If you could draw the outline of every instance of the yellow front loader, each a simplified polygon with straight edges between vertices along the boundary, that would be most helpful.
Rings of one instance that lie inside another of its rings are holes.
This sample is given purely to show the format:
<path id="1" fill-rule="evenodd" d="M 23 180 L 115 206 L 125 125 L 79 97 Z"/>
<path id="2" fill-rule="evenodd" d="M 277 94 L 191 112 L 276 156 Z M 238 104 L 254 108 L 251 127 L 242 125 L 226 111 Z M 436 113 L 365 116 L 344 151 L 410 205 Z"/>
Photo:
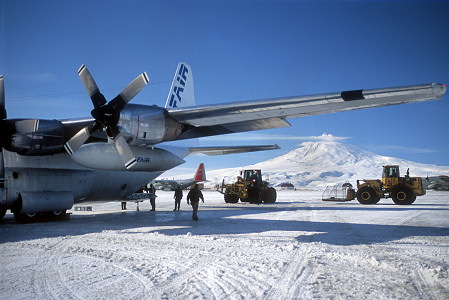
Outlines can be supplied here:
<path id="1" fill-rule="evenodd" d="M 358 201 L 362 204 L 375 204 L 382 198 L 391 198 L 395 204 L 402 205 L 407 205 L 411 204 L 415 201 L 417 196 L 426 195 L 422 185 L 422 181 L 420 177 L 410 177 L 408 169 L 407 168 L 407 173 L 404 177 L 400 177 L 399 166 L 397 165 L 387 165 L 383 167 L 382 180 L 363 180 L 361 181 L 357 180 L 357 187 L 358 189 L 356 195 Z"/>

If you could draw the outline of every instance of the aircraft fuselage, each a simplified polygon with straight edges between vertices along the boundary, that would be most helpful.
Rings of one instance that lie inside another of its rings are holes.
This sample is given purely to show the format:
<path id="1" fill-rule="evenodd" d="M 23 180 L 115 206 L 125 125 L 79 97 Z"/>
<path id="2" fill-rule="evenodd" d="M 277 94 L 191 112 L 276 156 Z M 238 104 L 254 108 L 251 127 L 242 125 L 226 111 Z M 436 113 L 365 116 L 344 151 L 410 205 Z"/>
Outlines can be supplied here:
<path id="1" fill-rule="evenodd" d="M 74 162 L 67 153 L 42 156 L 25 156 L 3 150 L 4 185 L 1 190 L 0 201 L 0 206 L 17 211 L 20 209 L 20 213 L 27 213 L 45 210 L 47 206 L 50 211 L 70 209 L 74 203 L 86 200 L 113 200 L 124 199 L 129 195 L 133 193 L 161 174 L 163 172 L 137 172 L 96 170 L 84 167 Z"/>

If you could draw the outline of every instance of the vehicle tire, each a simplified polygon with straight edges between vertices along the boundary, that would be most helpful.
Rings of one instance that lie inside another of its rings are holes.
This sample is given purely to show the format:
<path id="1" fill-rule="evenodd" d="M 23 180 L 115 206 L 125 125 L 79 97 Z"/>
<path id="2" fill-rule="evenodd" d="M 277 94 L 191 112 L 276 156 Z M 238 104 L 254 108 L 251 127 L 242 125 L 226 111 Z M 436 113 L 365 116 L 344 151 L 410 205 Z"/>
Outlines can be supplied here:
<path id="1" fill-rule="evenodd" d="M 357 197 L 358 202 L 365 205 L 370 205 L 375 204 L 379 202 L 380 198 L 375 191 L 374 188 L 368 186 L 364 186 L 358 190 L 356 195 Z"/>
<path id="2" fill-rule="evenodd" d="M 250 202 L 250 198 L 248 197 L 246 198 L 240 198 L 240 201 L 243 202 Z"/>
<path id="3" fill-rule="evenodd" d="M 225 194 L 224 197 L 225 202 L 228 203 L 238 203 L 239 198 L 237 194 Z"/>
<path id="4" fill-rule="evenodd" d="M 0 222 L 2 220 L 6 213 L 7 209 L 5 208 L 0 208 Z"/>
<path id="5" fill-rule="evenodd" d="M 30 223 L 34 223 L 38 221 L 40 217 L 40 214 L 38 213 L 19 213 L 15 212 L 14 214 L 14 218 L 17 223 L 23 224 Z"/>
<path id="6" fill-rule="evenodd" d="M 271 187 L 270 187 L 263 192 L 262 197 L 264 203 L 274 203 L 276 202 L 277 194 L 275 189 Z"/>
<path id="7" fill-rule="evenodd" d="M 409 205 L 413 203 L 416 199 L 416 197 L 411 189 L 406 187 L 399 187 L 393 191 L 391 196 L 394 203 L 398 205 Z"/>
<path id="8" fill-rule="evenodd" d="M 56 211 L 51 211 L 46 213 L 46 217 L 47 216 L 49 220 L 64 220 L 67 213 L 66 214 L 66 210 L 60 210 Z"/>
<path id="9" fill-rule="evenodd" d="M 248 189 L 248 198 L 250 203 L 253 204 L 258 204 L 262 203 L 262 194 L 259 188 L 255 187 L 253 187 Z"/>

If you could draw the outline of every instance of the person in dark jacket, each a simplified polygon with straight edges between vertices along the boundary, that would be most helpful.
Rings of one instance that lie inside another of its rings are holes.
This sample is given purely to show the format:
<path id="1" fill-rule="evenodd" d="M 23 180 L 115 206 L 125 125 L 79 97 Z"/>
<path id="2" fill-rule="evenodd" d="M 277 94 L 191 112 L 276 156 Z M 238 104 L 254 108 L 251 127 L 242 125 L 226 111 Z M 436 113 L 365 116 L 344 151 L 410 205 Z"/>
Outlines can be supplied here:
<path id="1" fill-rule="evenodd" d="M 199 200 L 200 198 L 204 204 L 204 198 L 202 192 L 199 190 L 198 185 L 199 184 L 195 184 L 194 188 L 190 190 L 187 196 L 187 204 L 191 203 L 193 211 L 192 215 L 192 219 L 196 221 L 198 221 L 198 215 L 197 215 L 199 204 Z"/>
<path id="2" fill-rule="evenodd" d="M 180 187 L 181 186 L 178 186 L 175 191 L 174 197 L 175 201 L 175 207 L 173 211 L 180 210 L 180 206 L 181 200 L 183 196 L 183 193 Z"/>
<path id="3" fill-rule="evenodd" d="M 154 184 L 150 184 L 150 186 L 148 190 L 150 200 L 151 208 L 152 206 L 151 211 L 155 211 L 156 206 L 155 202 L 156 196 L 156 190 L 153 185 Z"/>

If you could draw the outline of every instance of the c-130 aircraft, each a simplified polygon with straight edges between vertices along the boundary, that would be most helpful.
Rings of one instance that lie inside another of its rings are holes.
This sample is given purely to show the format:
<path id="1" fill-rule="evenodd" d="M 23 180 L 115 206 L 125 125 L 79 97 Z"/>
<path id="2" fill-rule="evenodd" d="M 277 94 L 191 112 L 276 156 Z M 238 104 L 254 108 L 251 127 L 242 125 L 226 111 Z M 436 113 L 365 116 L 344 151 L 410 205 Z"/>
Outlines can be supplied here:
<path id="1" fill-rule="evenodd" d="M 437 83 L 400 87 L 365 90 L 355 90 L 307 96 L 301 96 L 197 106 L 195 104 L 193 79 L 191 67 L 186 63 L 180 62 L 177 67 L 165 107 L 133 104 L 129 103 L 149 81 L 147 74 L 143 72 L 117 96 L 108 102 L 100 91 L 90 72 L 84 65 L 77 71 L 93 105 L 92 118 L 66 120 L 22 119 L 7 119 L 3 77 L 0 76 L 0 215 L 2 219 L 9 208 L 12 212 L 17 223 L 35 222 L 42 216 L 60 218 L 76 203 L 85 200 L 119 200 L 124 199 L 166 171 L 184 163 L 184 158 L 190 154 L 201 153 L 208 155 L 218 155 L 278 149 L 278 145 L 202 147 L 176 147 L 164 145 L 164 142 L 197 138 L 225 134 L 291 126 L 286 119 L 297 117 L 437 99 L 441 99 L 446 90 L 446 85 Z"/>

